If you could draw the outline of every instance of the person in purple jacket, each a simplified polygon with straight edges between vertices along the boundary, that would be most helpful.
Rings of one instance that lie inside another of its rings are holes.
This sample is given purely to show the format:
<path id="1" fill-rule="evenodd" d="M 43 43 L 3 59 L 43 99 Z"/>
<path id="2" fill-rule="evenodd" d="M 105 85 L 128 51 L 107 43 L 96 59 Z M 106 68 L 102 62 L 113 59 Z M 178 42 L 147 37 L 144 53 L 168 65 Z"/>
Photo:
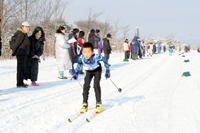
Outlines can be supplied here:
<path id="1" fill-rule="evenodd" d="M 98 54 L 101 55 L 101 52 L 103 47 L 101 41 L 100 37 L 99 33 L 100 35 L 100 30 L 98 29 L 96 29 L 96 35 L 95 33 L 96 37 L 98 37 L 100 41 L 98 41 Z"/>

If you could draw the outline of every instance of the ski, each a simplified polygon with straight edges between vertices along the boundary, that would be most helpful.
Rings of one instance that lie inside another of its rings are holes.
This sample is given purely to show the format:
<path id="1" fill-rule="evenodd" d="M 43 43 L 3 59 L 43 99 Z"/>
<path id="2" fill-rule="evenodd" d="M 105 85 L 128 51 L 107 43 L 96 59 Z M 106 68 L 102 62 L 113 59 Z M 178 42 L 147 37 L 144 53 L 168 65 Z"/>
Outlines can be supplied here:
<path id="1" fill-rule="evenodd" d="M 101 110 L 103 111 L 102 112 L 97 114 L 94 112 L 93 113 L 90 117 L 86 118 L 86 121 L 89 122 L 90 122 L 103 112 L 107 109 L 105 108 Z"/>
<path id="2" fill-rule="evenodd" d="M 76 119 L 85 114 L 89 111 L 93 109 L 92 108 L 88 109 L 88 111 L 86 113 L 82 114 L 79 112 L 72 116 L 73 117 L 68 118 L 68 121 L 71 123 Z"/>
<path id="3" fill-rule="evenodd" d="M 68 118 L 68 121 L 71 123 L 72 122 L 79 117 L 83 115 L 83 114 L 78 113 L 76 114 L 70 118 Z"/>
<path id="4" fill-rule="evenodd" d="M 88 118 L 86 118 L 87 123 L 88 122 L 91 122 L 98 114 L 95 113 L 95 112 Z"/>

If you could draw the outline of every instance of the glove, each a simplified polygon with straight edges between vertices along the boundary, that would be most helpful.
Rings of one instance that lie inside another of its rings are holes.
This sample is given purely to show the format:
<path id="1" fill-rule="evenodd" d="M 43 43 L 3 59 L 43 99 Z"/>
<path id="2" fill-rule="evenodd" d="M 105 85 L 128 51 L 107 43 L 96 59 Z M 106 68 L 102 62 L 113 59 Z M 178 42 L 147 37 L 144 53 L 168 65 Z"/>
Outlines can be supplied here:
<path id="1" fill-rule="evenodd" d="M 78 72 L 76 72 L 73 76 L 72 78 L 75 80 L 79 79 L 78 78 Z"/>
<path id="2" fill-rule="evenodd" d="M 40 57 L 37 56 L 37 59 L 40 64 L 41 62 Z"/>
<path id="3" fill-rule="evenodd" d="M 68 39 L 68 43 L 73 43 L 77 41 L 77 40 L 73 38 L 69 40 Z"/>
<path id="4" fill-rule="evenodd" d="M 105 75 L 106 79 L 109 78 L 110 78 L 110 70 L 106 70 L 106 74 Z"/>
<path id="5" fill-rule="evenodd" d="M 13 56 L 15 56 L 14 52 L 12 55 Z"/>

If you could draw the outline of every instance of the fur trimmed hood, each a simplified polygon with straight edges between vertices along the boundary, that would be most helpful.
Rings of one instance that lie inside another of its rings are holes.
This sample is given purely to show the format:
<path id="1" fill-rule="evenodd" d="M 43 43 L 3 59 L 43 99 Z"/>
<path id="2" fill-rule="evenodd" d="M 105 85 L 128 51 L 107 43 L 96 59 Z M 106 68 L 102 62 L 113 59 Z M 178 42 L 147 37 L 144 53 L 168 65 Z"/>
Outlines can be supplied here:
<path id="1" fill-rule="evenodd" d="M 17 31 L 21 31 L 22 33 L 27 34 L 27 32 L 20 28 L 18 28 Z"/>

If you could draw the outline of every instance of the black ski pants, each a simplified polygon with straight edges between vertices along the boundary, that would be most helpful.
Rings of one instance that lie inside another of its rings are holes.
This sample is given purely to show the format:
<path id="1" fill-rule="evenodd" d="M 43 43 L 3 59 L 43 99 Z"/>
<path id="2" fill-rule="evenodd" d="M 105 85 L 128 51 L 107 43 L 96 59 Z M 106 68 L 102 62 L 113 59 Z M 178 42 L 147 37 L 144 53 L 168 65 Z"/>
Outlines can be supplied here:
<path id="1" fill-rule="evenodd" d="M 88 98 L 90 86 L 91 81 L 94 76 L 94 88 L 96 99 L 96 103 L 101 103 L 101 92 L 100 81 L 101 79 L 102 67 L 100 66 L 94 70 L 90 71 L 86 71 L 86 74 L 84 82 L 86 83 L 84 83 L 83 92 L 83 103 L 88 103 Z"/>
<path id="2" fill-rule="evenodd" d="M 125 52 L 125 59 L 129 59 L 130 55 L 130 51 L 126 51 L 128 52 Z"/>
<path id="3" fill-rule="evenodd" d="M 17 56 L 17 85 L 23 85 L 23 80 L 25 76 L 26 62 L 26 56 Z"/>

